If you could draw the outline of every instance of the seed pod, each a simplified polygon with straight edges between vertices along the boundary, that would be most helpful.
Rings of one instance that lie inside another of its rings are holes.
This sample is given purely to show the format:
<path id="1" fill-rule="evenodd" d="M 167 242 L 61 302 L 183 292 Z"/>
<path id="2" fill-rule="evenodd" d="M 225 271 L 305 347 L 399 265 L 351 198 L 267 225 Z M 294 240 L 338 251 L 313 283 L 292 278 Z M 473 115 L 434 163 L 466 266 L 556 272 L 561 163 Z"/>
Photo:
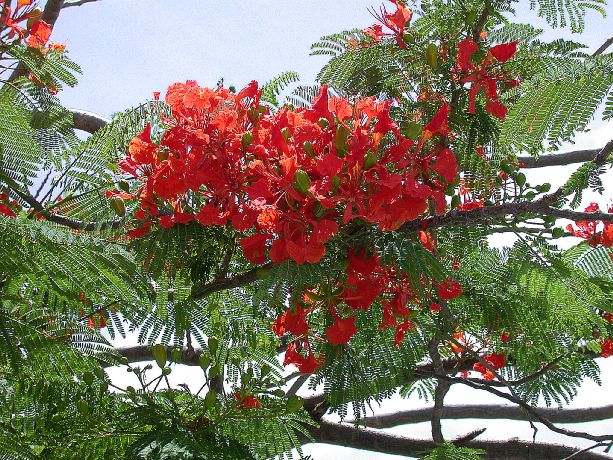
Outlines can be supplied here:
<path id="1" fill-rule="evenodd" d="M 167 351 L 165 346 L 160 344 L 156 344 L 152 346 L 152 354 L 157 364 L 160 368 L 164 368 L 165 365 L 167 360 Z"/>
<path id="2" fill-rule="evenodd" d="M 114 196 L 110 198 L 109 203 L 111 208 L 118 216 L 123 217 L 125 214 L 126 209 L 124 200 L 120 197 L 118 196 Z"/>
<path id="3" fill-rule="evenodd" d="M 426 61 L 428 64 L 432 69 L 436 69 L 438 66 L 438 50 L 437 46 L 433 43 L 430 43 L 427 48 L 425 53 Z"/>
<path id="4" fill-rule="evenodd" d="M 293 184 L 294 188 L 301 193 L 306 194 L 310 188 L 311 182 L 310 178 L 306 172 L 300 169 L 298 169 L 295 174 L 295 178 Z"/>

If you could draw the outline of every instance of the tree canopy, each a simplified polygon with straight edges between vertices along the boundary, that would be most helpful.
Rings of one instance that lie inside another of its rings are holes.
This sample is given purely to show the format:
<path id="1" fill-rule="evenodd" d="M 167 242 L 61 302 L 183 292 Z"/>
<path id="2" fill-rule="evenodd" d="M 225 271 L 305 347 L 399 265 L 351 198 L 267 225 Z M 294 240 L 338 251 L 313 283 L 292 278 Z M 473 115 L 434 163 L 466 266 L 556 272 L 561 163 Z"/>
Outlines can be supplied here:
<path id="1" fill-rule="evenodd" d="M 48 0 L 41 11 L 32 0 L 1 0 L 0 12 L 0 459 L 252 459 L 302 457 L 301 445 L 318 442 L 428 459 L 521 458 L 604 458 L 613 444 L 613 433 L 598 435 L 561 425 L 613 418 L 613 405 L 587 410 L 566 408 L 584 380 L 601 381 L 597 358 L 613 356 L 613 203 L 602 175 L 611 168 L 613 140 L 595 150 L 557 152 L 595 121 L 613 118 L 613 58 L 610 38 L 591 55 L 581 43 L 568 40 L 543 41 L 541 29 L 514 21 L 514 8 L 531 7 L 551 25 L 582 33 L 589 9 L 605 13 L 605 0 L 515 2 L 472 0 L 390 1 L 372 8 L 373 26 L 326 35 L 312 46 L 312 54 L 329 56 L 314 85 L 303 85 L 294 71 L 242 87 L 179 82 L 107 120 L 95 114 L 63 108 L 56 93 L 76 83 L 80 70 L 65 45 L 50 42 L 54 25 L 64 7 L 87 7 L 92 0 Z M 523 419 L 569 437 L 569 445 L 481 440 L 481 431 L 446 440 L 440 424 L 443 418 Z M 450 386 L 459 384 L 494 395 L 514 406 L 444 405 Z M 373 416 L 370 408 L 391 397 L 415 395 L 435 401 L 433 408 Z M 524 169 L 572 165 L 563 186 L 528 182 Z M 431 421 L 431 439 L 412 439 L 389 434 L 381 429 L 425 421 Z M 174 386 L 168 376 L 181 364 L 200 369 L 198 381 Z M 137 388 L 112 380 L 104 369 L 119 365 L 137 377 Z M 513 246 L 500 248 L 490 238 L 498 234 L 513 235 Z M 140 345 L 120 347 L 114 340 L 136 335 Z M 583 196 L 590 189 L 603 198 L 585 207 Z M 576 438 L 593 442 L 587 449 L 572 447 Z M 298 397 L 301 388 L 309 388 L 311 397 Z"/>

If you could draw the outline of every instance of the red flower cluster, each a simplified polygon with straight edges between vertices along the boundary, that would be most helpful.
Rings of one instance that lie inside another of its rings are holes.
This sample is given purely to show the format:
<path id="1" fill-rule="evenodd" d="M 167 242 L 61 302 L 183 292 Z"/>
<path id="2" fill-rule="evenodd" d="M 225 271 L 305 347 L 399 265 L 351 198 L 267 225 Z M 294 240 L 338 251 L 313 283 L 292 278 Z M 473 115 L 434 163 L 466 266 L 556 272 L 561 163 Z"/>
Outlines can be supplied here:
<path id="1" fill-rule="evenodd" d="M 51 27 L 44 21 L 40 20 L 41 10 L 37 9 L 31 0 L 18 0 L 16 6 L 12 6 L 13 0 L 4 0 L 0 2 L 0 42 L 7 43 L 9 40 L 18 41 L 25 39 L 26 44 L 32 48 L 41 49 L 46 45 L 51 33 Z M 26 29 L 19 24 L 27 21 Z"/>
<path id="2" fill-rule="evenodd" d="M 155 223 L 164 228 L 196 220 L 204 226 L 229 224 L 241 232 L 255 232 L 240 241 L 245 258 L 256 264 L 271 260 L 275 263 L 290 259 L 299 264 L 319 262 L 325 253 L 325 243 L 338 232 L 340 226 L 358 218 L 377 225 L 383 230 L 393 230 L 425 213 L 429 199 L 433 200 L 439 213 L 445 212 L 446 204 L 443 189 L 458 176 L 456 157 L 442 142 L 448 133 L 449 105 L 443 105 L 416 142 L 402 136 L 389 114 L 391 102 L 365 98 L 352 104 L 341 98 L 330 98 L 324 85 L 310 108 L 291 110 L 285 107 L 274 114 L 259 104 L 261 92 L 254 81 L 236 95 L 221 87 L 215 90 L 200 87 L 193 81 L 171 85 L 165 98 L 172 110 L 172 116 L 163 120 L 168 127 L 161 135 L 160 143 L 154 142 L 150 125 L 130 143 L 128 156 L 119 163 L 123 172 L 143 182 L 133 196 L 140 200 L 140 209 L 136 212 L 137 228 L 128 232 L 128 237 L 138 237 L 147 233 Z M 389 140 L 385 150 L 379 148 L 380 140 L 387 135 Z"/>
<path id="3" fill-rule="evenodd" d="M 289 333 L 296 336 L 285 356 L 284 364 L 295 364 L 302 373 L 312 373 L 323 359 L 312 354 L 309 340 L 313 334 L 307 321 L 307 315 L 322 310 L 333 323 L 325 329 L 325 340 L 335 346 L 347 344 L 358 331 L 356 324 L 356 313 L 360 310 L 368 310 L 378 298 L 383 308 L 382 319 L 379 330 L 395 327 L 394 345 L 399 346 L 408 331 L 415 329 L 415 324 L 409 319 L 420 308 L 432 313 L 440 310 L 440 305 L 429 300 L 434 296 L 428 295 L 422 300 L 412 289 L 407 275 L 398 271 L 393 265 L 382 264 L 376 252 L 368 255 L 365 250 L 360 252 L 350 250 L 344 280 L 339 280 L 331 285 L 323 285 L 305 292 L 300 302 L 280 315 L 273 323 L 273 331 L 279 336 Z M 458 283 L 450 279 L 439 283 L 431 282 L 429 286 L 423 281 L 424 287 L 436 287 L 437 293 L 440 299 L 449 300 L 459 296 L 462 292 Z M 307 357 L 297 352 L 298 347 L 309 350 Z"/>
<path id="4" fill-rule="evenodd" d="M 482 359 L 489 364 L 489 366 L 495 370 L 497 370 L 503 367 L 507 364 L 506 356 L 503 354 L 491 354 L 482 356 Z M 473 365 L 474 370 L 481 373 L 486 380 L 491 380 L 495 377 L 491 370 L 486 367 L 482 362 L 478 362 Z"/>
<path id="5" fill-rule="evenodd" d="M 20 209 L 19 203 L 13 200 L 13 201 L 9 200 L 9 196 L 4 193 L 0 193 L 0 214 L 9 217 L 16 217 L 16 213 L 15 211 Z"/>
<path id="6" fill-rule="evenodd" d="M 413 13 L 405 4 L 398 0 L 390 0 L 397 9 L 392 13 L 388 13 L 385 8 L 381 9 L 380 14 L 375 14 L 375 16 L 380 23 L 371 26 L 361 31 L 372 41 L 359 44 L 350 39 L 350 43 L 353 47 L 368 46 L 378 43 L 388 36 L 393 36 L 398 44 L 401 48 L 406 48 L 406 44 L 403 39 L 404 31 L 412 17 Z M 383 25 L 392 32 L 388 33 L 383 32 Z"/>
<path id="7" fill-rule="evenodd" d="M 578 221 L 576 224 L 578 228 L 575 228 L 572 224 L 568 224 L 566 228 L 568 232 L 577 237 L 585 239 L 591 247 L 595 247 L 598 245 L 608 248 L 613 245 L 613 223 L 597 221 Z M 591 202 L 589 206 L 585 208 L 584 212 L 596 212 L 600 210 L 598 203 Z M 613 213 L 613 204 L 608 209 L 608 213 Z"/>
<path id="8" fill-rule="evenodd" d="M 518 82 L 508 77 L 500 70 L 495 68 L 496 63 L 504 63 L 513 57 L 516 51 L 517 41 L 499 45 L 490 48 L 484 60 L 477 66 L 471 62 L 471 58 L 478 50 L 478 44 L 470 38 L 466 38 L 458 43 L 458 49 L 455 70 L 459 75 L 461 83 L 471 83 L 469 94 L 469 113 L 475 114 L 476 99 L 479 93 L 483 88 L 487 103 L 485 109 L 494 116 L 501 119 L 505 118 L 508 109 L 499 101 L 497 82 L 507 83 L 507 87 L 516 86 Z"/>

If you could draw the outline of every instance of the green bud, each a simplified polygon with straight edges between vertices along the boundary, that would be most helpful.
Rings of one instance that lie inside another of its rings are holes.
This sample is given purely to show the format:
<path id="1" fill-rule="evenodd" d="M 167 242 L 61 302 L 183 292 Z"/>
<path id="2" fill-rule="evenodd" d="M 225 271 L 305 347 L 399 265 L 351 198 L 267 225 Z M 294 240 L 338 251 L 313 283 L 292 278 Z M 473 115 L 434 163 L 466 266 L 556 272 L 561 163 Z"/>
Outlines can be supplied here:
<path id="1" fill-rule="evenodd" d="M 122 356 L 120 359 L 120 364 L 124 365 L 128 365 L 129 364 L 129 360 L 125 357 Z"/>
<path id="2" fill-rule="evenodd" d="M 451 200 L 451 207 L 452 209 L 457 208 L 460 204 L 461 200 L 459 195 L 454 195 Z"/>
<path id="3" fill-rule="evenodd" d="M 281 133 L 283 137 L 286 141 L 291 137 L 291 130 L 287 127 L 285 127 L 281 129 Z"/>
<path id="4" fill-rule="evenodd" d="M 330 123 L 328 119 L 321 117 L 323 118 L 319 118 L 318 122 L 317 122 L 320 127 L 323 128 L 327 127 Z"/>
<path id="5" fill-rule="evenodd" d="M 427 48 L 425 53 L 426 61 L 428 64 L 432 69 L 436 69 L 438 66 L 438 50 L 437 46 L 433 43 L 430 43 Z"/>
<path id="6" fill-rule="evenodd" d="M 97 368 L 94 368 L 93 372 L 96 377 L 102 380 L 105 376 L 105 374 L 104 370 L 100 367 L 95 367 Z"/>
<path id="7" fill-rule="evenodd" d="M 241 375 L 241 382 L 243 385 L 247 385 L 251 379 L 253 377 L 247 373 L 245 373 Z"/>
<path id="8" fill-rule="evenodd" d="M 172 371 L 170 367 L 164 367 L 162 370 L 162 374 L 163 376 L 167 376 L 171 374 L 171 370 Z"/>
<path id="9" fill-rule="evenodd" d="M 414 122 L 408 122 L 403 124 L 402 130 L 402 134 L 406 137 L 414 141 L 418 140 L 420 136 L 422 131 L 422 127 L 418 124 Z"/>
<path id="10" fill-rule="evenodd" d="M 281 397 L 285 396 L 285 392 L 281 389 L 277 389 L 272 392 L 272 393 L 274 396 Z"/>
<path id="11" fill-rule="evenodd" d="M 119 181 L 118 184 L 119 189 L 127 193 L 131 192 L 130 191 L 129 185 L 127 181 Z"/>
<path id="12" fill-rule="evenodd" d="M 171 353 L 171 358 L 173 362 L 180 362 L 182 357 L 182 349 L 179 347 L 174 347 Z"/>
<path id="13" fill-rule="evenodd" d="M 371 168 L 375 165 L 377 161 L 377 157 L 375 153 L 371 150 L 369 150 L 366 154 L 364 160 L 364 170 L 367 170 Z"/>
<path id="14" fill-rule="evenodd" d="M 89 412 L 89 405 L 86 400 L 81 399 L 76 402 L 76 406 L 79 413 L 84 416 L 88 414 Z"/>
<path id="15" fill-rule="evenodd" d="M 347 150 L 348 144 L 347 146 L 348 141 L 349 131 L 344 125 L 338 125 L 335 135 L 335 145 L 338 150 L 343 152 Z"/>
<path id="16" fill-rule="evenodd" d="M 209 377 L 212 378 L 216 377 L 221 375 L 221 369 L 219 365 L 217 364 L 209 369 Z"/>
<path id="17" fill-rule="evenodd" d="M 402 36 L 402 40 L 407 44 L 412 44 L 415 42 L 415 38 L 413 34 L 409 31 L 405 31 Z"/>
<path id="18" fill-rule="evenodd" d="M 242 146 L 246 148 L 247 147 L 253 142 L 253 136 L 252 132 L 248 131 L 244 133 L 241 140 Z"/>
<path id="19" fill-rule="evenodd" d="M 521 173 L 518 173 L 515 178 L 515 182 L 521 187 L 525 185 L 526 181 L 526 177 L 525 174 Z"/>
<path id="20" fill-rule="evenodd" d="M 509 174 L 513 173 L 514 169 L 515 169 L 513 165 L 512 165 L 507 161 L 502 161 L 500 164 L 500 169 L 504 172 L 508 174 Z"/>
<path id="21" fill-rule="evenodd" d="M 108 389 L 109 388 L 109 384 L 105 381 L 100 384 L 100 391 L 101 393 L 105 393 Z"/>
<path id="22" fill-rule="evenodd" d="M 259 279 L 264 279 L 268 277 L 271 271 L 271 269 L 269 268 L 258 268 L 256 271 L 256 277 Z"/>
<path id="23" fill-rule="evenodd" d="M 564 236 L 565 235 L 565 231 L 563 228 L 557 227 L 552 229 L 552 237 L 556 239 Z"/>
<path id="24" fill-rule="evenodd" d="M 336 187 L 340 186 L 341 182 L 341 180 L 338 176 L 334 176 L 332 179 L 332 183 L 334 187 Z"/>
<path id="25" fill-rule="evenodd" d="M 306 140 L 303 144 L 303 148 L 308 155 L 314 158 L 315 154 L 311 144 L 307 141 Z"/>
<path id="26" fill-rule="evenodd" d="M 216 355 L 219 345 L 219 340 L 215 337 L 209 337 L 208 342 L 208 347 L 212 355 Z"/>
<path id="27" fill-rule="evenodd" d="M 272 368 L 268 365 L 264 364 L 261 369 L 260 373 L 261 377 L 264 377 L 269 374 L 272 370 Z"/>
<path id="28" fill-rule="evenodd" d="M 91 385 L 93 383 L 94 379 L 94 374 L 90 372 L 85 372 L 82 377 L 82 379 L 87 385 Z"/>
<path id="29" fill-rule="evenodd" d="M 549 183 L 543 183 L 545 184 L 537 185 L 535 188 L 538 192 L 543 193 L 544 193 L 548 192 L 551 188 L 551 184 Z"/>
<path id="30" fill-rule="evenodd" d="M 160 344 L 156 344 L 152 346 L 152 354 L 157 364 L 160 368 L 164 368 L 167 360 L 167 351 L 166 346 Z"/>
<path id="31" fill-rule="evenodd" d="M 304 401 L 301 397 L 297 396 L 292 396 L 286 400 L 286 409 L 290 412 L 295 412 L 299 410 L 303 407 Z"/>
<path id="32" fill-rule="evenodd" d="M 168 159 L 169 155 L 169 151 L 166 149 L 159 149 L 156 154 L 159 161 L 164 161 Z"/>
<path id="33" fill-rule="evenodd" d="M 215 390 L 211 389 L 207 394 L 204 399 L 204 404 L 205 408 L 209 409 L 216 405 L 217 399 L 217 393 Z"/>
<path id="34" fill-rule="evenodd" d="M 211 362 L 211 358 L 203 353 L 199 358 L 199 364 L 201 368 L 205 371 L 207 370 Z"/>
<path id="35" fill-rule="evenodd" d="M 126 207 L 125 209 L 125 204 L 124 200 L 120 197 L 118 196 L 114 196 L 109 199 L 109 203 L 111 208 L 115 213 L 116 214 L 121 217 L 125 215 Z"/>
<path id="36" fill-rule="evenodd" d="M 310 177 L 308 175 L 304 170 L 298 169 L 295 174 L 295 178 L 293 183 L 293 187 L 300 193 L 306 194 L 309 190 L 311 183 Z"/>

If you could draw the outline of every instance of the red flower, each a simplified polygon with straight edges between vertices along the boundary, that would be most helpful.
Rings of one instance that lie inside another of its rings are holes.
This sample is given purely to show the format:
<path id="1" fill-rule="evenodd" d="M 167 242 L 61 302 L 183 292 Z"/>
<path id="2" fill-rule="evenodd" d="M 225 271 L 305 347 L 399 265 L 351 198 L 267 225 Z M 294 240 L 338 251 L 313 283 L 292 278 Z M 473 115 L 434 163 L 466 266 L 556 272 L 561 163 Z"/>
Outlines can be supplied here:
<path id="1" fill-rule="evenodd" d="M 44 47 L 48 40 L 51 34 L 51 27 L 44 21 L 39 20 L 32 23 L 29 29 L 29 36 L 26 41 L 27 45 L 34 48 L 40 49 Z"/>
<path id="2" fill-rule="evenodd" d="M 603 341 L 601 341 L 601 355 L 604 359 L 610 356 L 613 356 L 613 342 L 610 338 Z"/>
<path id="3" fill-rule="evenodd" d="M 14 211 L 7 205 L 3 203 L 0 203 L 0 215 L 3 215 L 9 217 L 16 217 L 16 215 Z"/>
<path id="4" fill-rule="evenodd" d="M 437 285 L 437 289 L 438 297 L 443 300 L 451 300 L 459 296 L 463 292 L 461 287 L 459 283 L 455 280 L 449 279 L 450 280 L 445 280 L 438 284 Z"/>
<path id="5" fill-rule="evenodd" d="M 240 242 L 245 258 L 255 264 L 261 264 L 266 262 L 266 242 L 272 238 L 268 235 L 264 234 L 256 234 L 249 237 L 241 239 Z"/>
<path id="6" fill-rule="evenodd" d="M 405 321 L 397 326 L 394 339 L 394 344 L 397 348 L 402 342 L 406 334 L 410 330 L 415 329 L 415 325 L 409 320 L 405 320 Z"/>
<path id="7" fill-rule="evenodd" d="M 261 405 L 258 399 L 254 396 L 246 395 L 239 391 L 233 393 L 234 398 L 239 404 L 237 409 L 250 409 L 260 407 Z"/>
<path id="8" fill-rule="evenodd" d="M 296 350 L 296 342 L 291 342 L 285 353 L 284 366 L 291 364 L 295 365 L 302 374 L 310 374 L 314 372 L 318 366 L 322 364 L 323 359 L 317 359 L 310 350 L 306 358 Z"/>
<path id="9" fill-rule="evenodd" d="M 605 312 L 602 314 L 602 318 L 608 322 L 608 323 L 613 324 L 613 314 L 609 312 Z"/>
<path id="10" fill-rule="evenodd" d="M 482 358 L 492 369 L 497 370 L 503 367 L 507 364 L 506 357 L 504 354 L 491 354 L 482 356 Z M 473 369 L 478 372 L 482 373 L 486 380 L 492 380 L 495 376 L 482 362 L 478 362 L 473 365 Z"/>
<path id="11" fill-rule="evenodd" d="M 288 332 L 296 336 L 301 336 L 307 334 L 309 327 L 306 321 L 306 315 L 311 310 L 297 306 L 295 312 L 290 309 L 281 314 L 273 323 L 273 332 L 280 337 L 286 332 Z"/>
<path id="12" fill-rule="evenodd" d="M 357 331 L 355 324 L 355 317 L 350 317 L 343 319 L 336 317 L 334 324 L 326 329 L 326 335 L 330 343 L 334 346 L 346 344 Z"/>

